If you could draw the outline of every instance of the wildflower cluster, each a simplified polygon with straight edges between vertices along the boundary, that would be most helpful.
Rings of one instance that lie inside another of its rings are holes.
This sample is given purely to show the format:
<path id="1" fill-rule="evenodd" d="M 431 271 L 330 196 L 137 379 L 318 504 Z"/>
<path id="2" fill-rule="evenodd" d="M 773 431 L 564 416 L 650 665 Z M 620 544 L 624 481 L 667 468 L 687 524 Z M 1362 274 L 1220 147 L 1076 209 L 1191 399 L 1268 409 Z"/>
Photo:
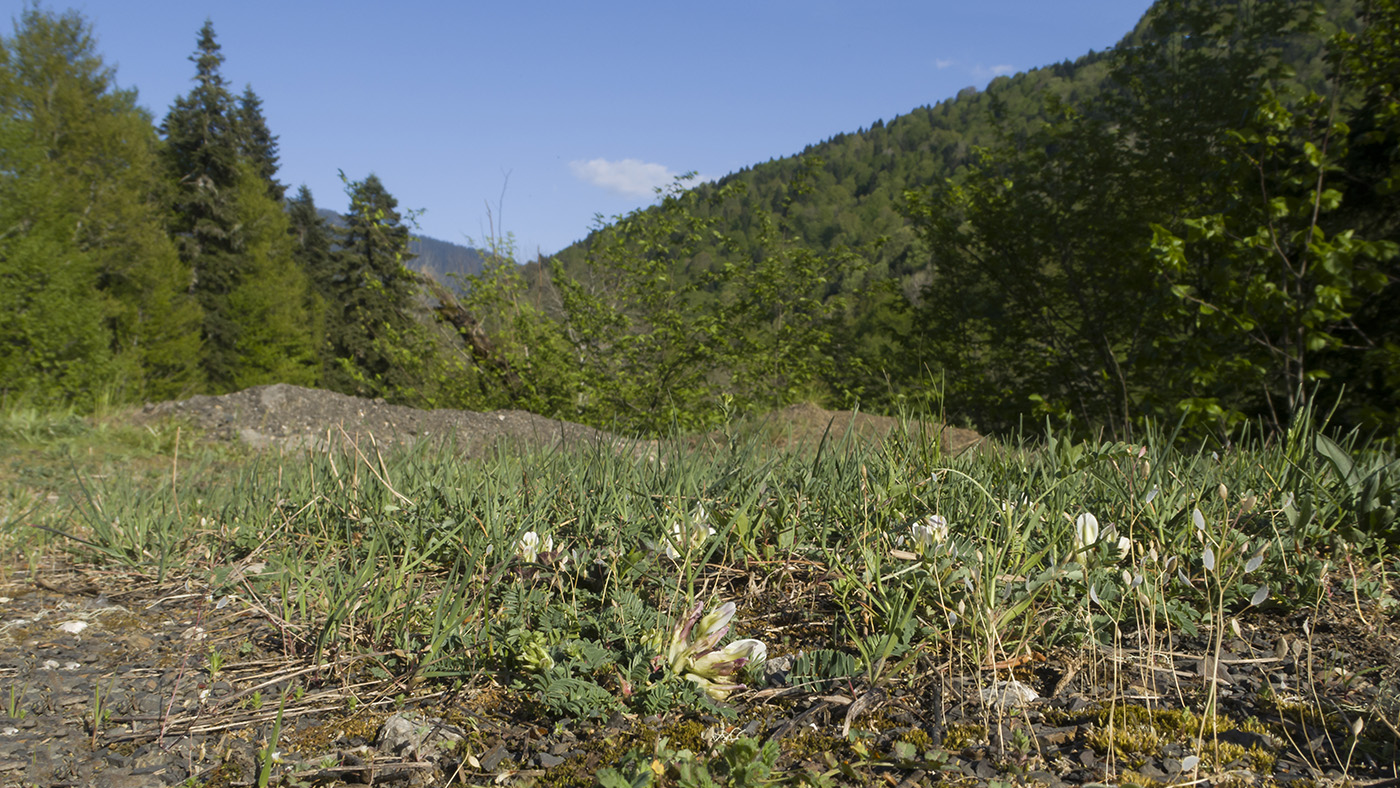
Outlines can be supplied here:
<path id="1" fill-rule="evenodd" d="M 745 685 L 737 681 L 739 672 L 746 667 L 753 671 L 766 660 L 767 652 L 765 644 L 755 639 L 740 639 L 719 650 L 715 648 L 729 630 L 729 623 L 736 611 L 736 606 L 730 601 L 702 618 L 703 604 L 698 603 L 686 619 L 678 623 L 673 633 L 664 661 L 671 671 L 696 684 L 713 700 L 725 700 L 732 691 L 743 689 Z"/>

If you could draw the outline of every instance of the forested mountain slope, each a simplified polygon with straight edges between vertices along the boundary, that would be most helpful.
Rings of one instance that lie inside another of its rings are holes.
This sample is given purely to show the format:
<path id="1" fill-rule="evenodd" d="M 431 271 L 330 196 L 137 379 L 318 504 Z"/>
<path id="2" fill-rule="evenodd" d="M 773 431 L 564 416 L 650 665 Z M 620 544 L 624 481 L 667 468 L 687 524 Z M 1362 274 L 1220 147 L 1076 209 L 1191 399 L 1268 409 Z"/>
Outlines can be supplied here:
<path id="1" fill-rule="evenodd" d="M 1129 433 L 1145 418 L 1185 422 L 1191 430 L 1228 430 L 1258 418 L 1278 427 L 1314 400 L 1349 393 L 1340 418 L 1386 430 L 1395 429 L 1395 317 L 1385 305 L 1395 285 L 1392 187 L 1386 185 L 1392 116 L 1394 2 L 1373 2 L 1365 25 L 1351 0 L 1306 4 L 1216 0 L 1160 0 L 1114 49 L 993 81 L 987 86 L 730 175 L 601 226 L 553 262 L 553 283 L 534 299 L 565 323 L 624 316 L 631 329 L 686 319 L 694 329 L 675 337 L 696 365 L 726 344 L 735 358 L 705 379 L 746 380 L 754 352 L 771 356 L 766 381 L 747 396 L 810 396 L 885 410 L 935 390 L 948 410 L 987 429 L 1013 429 L 1028 417 Z M 640 288 L 616 295 L 627 280 L 667 288 L 664 308 Z M 728 322 L 730 337 L 704 327 L 715 315 Z"/>
<path id="2" fill-rule="evenodd" d="M 930 265 L 926 252 L 915 248 L 917 233 L 901 206 L 907 191 L 928 189 L 963 171 L 976 157 L 977 150 L 1025 135 L 1047 121 L 1055 112 L 1047 102 L 1073 106 L 1122 88 L 1111 81 L 1113 51 L 1087 53 L 1080 57 L 993 79 L 983 90 L 968 86 L 952 97 L 808 146 L 799 153 L 758 163 L 696 189 L 701 195 L 711 195 L 719 188 L 743 184 L 743 194 L 718 206 L 700 205 L 697 215 L 718 219 L 714 228 L 751 254 L 757 250 L 755 207 L 772 213 L 795 243 L 814 250 L 861 249 L 874 258 L 869 277 L 901 277 L 911 293 L 927 280 L 918 274 Z M 1297 70 L 1297 80 L 1325 90 L 1326 66 L 1322 58 L 1324 36 L 1334 29 L 1356 27 L 1356 0 L 1330 0 L 1322 6 L 1321 29 L 1317 35 L 1279 38 L 1279 57 Z M 1158 3 L 1114 49 L 1139 50 L 1155 39 L 1151 19 L 1173 3 Z M 557 254 L 570 270 L 585 257 L 587 239 Z M 1227 0 L 1200 3 L 1208 8 L 1229 8 L 1238 4 Z M 868 248 L 880 241 L 878 251 Z"/>

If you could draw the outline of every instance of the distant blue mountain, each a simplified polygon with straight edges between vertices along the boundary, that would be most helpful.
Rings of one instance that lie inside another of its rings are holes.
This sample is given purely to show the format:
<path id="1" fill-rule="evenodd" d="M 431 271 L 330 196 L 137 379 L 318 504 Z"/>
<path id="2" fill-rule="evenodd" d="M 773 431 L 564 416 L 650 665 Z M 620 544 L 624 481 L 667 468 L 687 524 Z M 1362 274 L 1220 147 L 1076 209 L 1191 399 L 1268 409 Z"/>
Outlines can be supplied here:
<path id="1" fill-rule="evenodd" d="M 425 274 L 454 290 L 460 290 L 458 277 L 481 273 L 484 266 L 484 258 L 478 249 L 442 240 L 414 234 L 408 248 L 413 257 L 406 264 L 408 268 Z M 342 215 L 327 209 L 319 209 L 318 213 L 335 227 L 345 227 L 345 221 Z"/>

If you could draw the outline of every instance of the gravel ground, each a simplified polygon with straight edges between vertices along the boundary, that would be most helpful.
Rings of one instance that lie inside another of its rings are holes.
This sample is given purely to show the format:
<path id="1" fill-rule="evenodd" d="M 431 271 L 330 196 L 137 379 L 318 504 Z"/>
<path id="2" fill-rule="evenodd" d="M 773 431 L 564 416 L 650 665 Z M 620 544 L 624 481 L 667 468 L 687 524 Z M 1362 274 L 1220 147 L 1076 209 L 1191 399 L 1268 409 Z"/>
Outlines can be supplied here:
<path id="1" fill-rule="evenodd" d="M 784 767 L 825 770 L 824 752 L 857 761 L 861 751 L 885 754 L 858 772 L 873 783 L 910 786 L 941 779 L 976 786 L 998 779 L 1053 786 L 1109 781 L 1167 784 L 1190 782 L 1189 750 L 1177 743 L 1149 749 L 1147 754 L 1116 753 L 1101 744 L 1109 722 L 1104 701 L 1116 697 L 1118 736 L 1147 735 L 1137 708 L 1175 709 L 1200 702 L 1210 649 L 1202 638 L 1158 642 L 1151 657 L 1132 639 L 1097 659 L 1052 654 L 1003 672 L 953 677 L 934 664 L 927 677 L 874 689 L 857 682 L 811 690 L 786 686 L 776 659 L 769 686 L 736 697 L 734 721 L 693 714 L 643 720 L 622 714 L 590 726 L 541 727 L 530 709 L 488 679 L 453 693 L 413 690 L 368 677 L 366 661 L 315 667 L 284 652 L 282 633 L 253 599 L 212 599 L 193 579 L 161 584 L 136 574 L 110 573 L 57 560 L 8 570 L 0 587 L 0 699 L 8 713 L 0 723 L 0 782 L 7 786 L 255 785 L 265 760 L 287 784 L 412 784 L 528 784 L 552 774 L 562 784 L 576 784 L 610 761 L 601 742 L 692 736 L 715 742 L 741 733 L 784 742 Z M 1387 708 L 1395 720 L 1400 640 L 1379 609 L 1363 610 L 1368 625 L 1341 599 L 1306 618 L 1263 616 L 1227 641 L 1216 670 L 1222 715 L 1231 722 L 1213 739 L 1225 745 L 1210 771 L 1216 784 L 1344 784 L 1344 775 L 1358 785 L 1395 785 L 1395 759 L 1376 758 L 1377 747 L 1396 740 L 1372 711 Z M 1300 710 L 1315 705 L 1368 720 L 1373 746 L 1351 752 L 1346 720 L 1330 727 Z M 898 740 L 921 742 L 914 731 L 946 744 L 946 756 L 893 758 Z M 283 691 L 288 693 L 274 759 L 264 759 Z M 226 656 L 216 672 L 207 655 L 212 647 Z"/>

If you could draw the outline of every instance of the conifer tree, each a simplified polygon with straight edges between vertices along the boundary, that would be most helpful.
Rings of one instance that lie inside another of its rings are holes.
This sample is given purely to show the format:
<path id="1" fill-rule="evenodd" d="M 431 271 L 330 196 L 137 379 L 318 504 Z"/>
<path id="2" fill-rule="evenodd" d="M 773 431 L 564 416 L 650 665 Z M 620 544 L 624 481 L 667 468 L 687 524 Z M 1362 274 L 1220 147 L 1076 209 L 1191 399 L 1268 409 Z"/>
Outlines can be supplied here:
<path id="1" fill-rule="evenodd" d="M 189 59 L 196 64 L 195 86 L 189 94 L 176 100 L 161 127 L 166 136 L 165 159 L 174 187 L 172 226 L 183 259 L 193 269 L 193 290 L 203 310 L 203 367 L 210 387 L 217 391 L 230 390 L 256 380 L 267 382 L 285 373 L 287 382 L 307 382 L 300 350 L 314 321 L 307 312 L 306 280 L 292 258 L 285 218 L 278 224 L 273 217 L 281 217 L 280 186 L 270 179 L 276 164 L 276 138 L 267 132 L 255 94 L 247 90 L 241 103 L 234 101 L 219 70 L 224 60 L 210 21 L 201 28 L 196 53 Z M 272 364 L 270 352 L 292 353 L 287 365 Z M 250 177 L 262 188 L 247 188 Z M 277 288 L 265 286 L 271 281 L 282 284 Z"/>
<path id="2" fill-rule="evenodd" d="M 323 298 L 330 297 L 335 271 L 335 255 L 332 249 L 332 231 L 324 218 L 320 216 L 309 188 L 302 184 L 295 196 L 287 201 L 287 212 L 294 244 L 293 254 L 302 269 L 308 276 L 311 287 Z"/>
<path id="3" fill-rule="evenodd" d="M 209 20 L 200 29 L 197 53 L 190 58 L 196 65 L 195 88 L 174 103 L 161 126 L 166 142 L 164 153 L 170 177 L 174 181 L 171 228 L 182 258 L 193 270 L 192 290 L 203 310 L 203 367 L 211 386 L 225 389 L 232 381 L 240 325 L 228 308 L 227 298 L 239 283 L 241 265 L 235 199 L 239 153 L 233 129 L 234 104 L 219 69 L 224 59 Z"/>
<path id="4" fill-rule="evenodd" d="M 285 196 L 286 187 L 275 178 L 279 167 L 278 138 L 270 132 L 262 112 L 262 102 L 249 84 L 239 99 L 235 116 L 235 127 L 242 156 L 252 163 L 256 172 L 267 183 L 269 196 L 280 202 Z"/>
<path id="5" fill-rule="evenodd" d="M 413 387 L 414 374 L 406 370 L 390 346 L 396 337 L 402 337 L 411 322 L 409 311 L 412 294 L 412 276 L 403 263 L 411 257 L 408 253 L 409 232 L 398 209 L 397 200 L 387 192 L 379 178 L 372 173 L 365 180 L 349 183 L 347 189 L 351 202 L 328 299 L 331 311 L 327 327 L 331 353 L 337 361 L 337 368 L 329 374 L 327 384 L 338 390 L 365 395 L 381 395 Z"/>

